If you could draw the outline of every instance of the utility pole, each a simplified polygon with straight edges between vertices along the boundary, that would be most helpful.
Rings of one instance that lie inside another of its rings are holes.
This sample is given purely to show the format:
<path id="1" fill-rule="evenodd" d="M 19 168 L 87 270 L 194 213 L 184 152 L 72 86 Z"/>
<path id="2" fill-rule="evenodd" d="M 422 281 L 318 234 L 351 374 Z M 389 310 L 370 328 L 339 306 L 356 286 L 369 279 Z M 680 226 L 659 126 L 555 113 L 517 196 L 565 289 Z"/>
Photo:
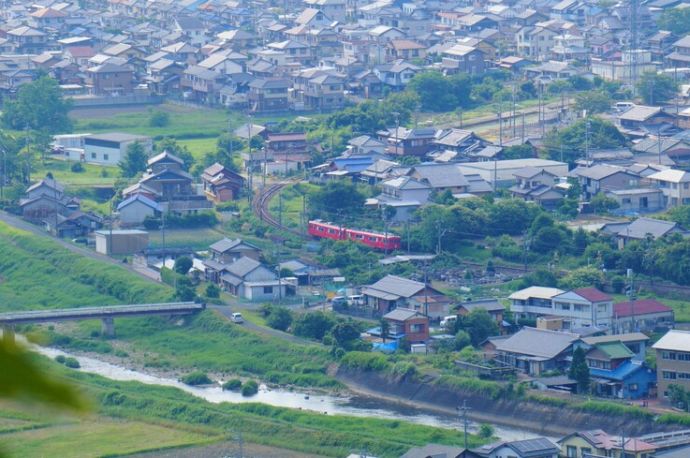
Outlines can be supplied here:
<path id="1" fill-rule="evenodd" d="M 468 448 L 468 421 L 467 414 L 470 409 L 466 404 L 466 400 L 463 400 L 462 406 L 458 406 L 457 408 L 459 416 L 463 424 L 464 436 L 464 447 L 466 451 Z"/>
<path id="2" fill-rule="evenodd" d="M 4 200 L 4 189 L 6 178 L 6 151 L 4 148 L 0 147 L 0 151 L 2 154 L 2 175 L 0 179 L 0 200 Z"/>
<path id="3" fill-rule="evenodd" d="M 662 152 L 661 138 L 660 129 L 660 125 L 657 129 L 657 135 L 658 139 L 657 143 L 658 151 L 658 163 L 661 164 L 662 162 L 662 156 L 661 158 Z"/>
<path id="4" fill-rule="evenodd" d="M 636 332 L 637 328 L 635 321 L 635 312 L 634 303 L 636 298 L 634 290 L 634 274 L 633 269 L 627 269 L 626 273 L 629 280 L 629 284 L 627 293 L 631 306 L 631 332 Z"/>
<path id="5" fill-rule="evenodd" d="M 499 146 L 502 146 L 503 134 L 503 129 L 502 108 L 502 103 L 499 102 L 498 110 L 497 115 L 498 115 L 499 131 Z"/>
<path id="6" fill-rule="evenodd" d="M 586 129 L 585 132 L 585 157 L 588 166 L 591 166 L 590 160 L 589 145 L 589 140 L 590 130 L 591 124 L 589 119 L 588 119 L 585 124 Z"/>
<path id="7" fill-rule="evenodd" d="M 399 119 L 400 113 L 398 112 L 392 112 L 392 113 L 395 118 L 395 123 L 396 127 L 395 134 L 395 154 L 397 157 L 398 153 L 399 134 L 399 130 L 400 124 Z"/>
<path id="8" fill-rule="evenodd" d="M 249 159 L 247 168 L 248 178 L 248 202 L 251 204 L 253 196 L 253 179 L 252 168 L 253 164 L 252 149 L 252 132 L 251 115 L 247 115 L 248 141 L 248 155 Z"/>
<path id="9" fill-rule="evenodd" d="M 517 136 L 516 131 L 516 84 L 515 79 L 513 79 L 512 86 L 512 110 L 511 119 L 513 131 L 512 136 L 513 140 Z"/>

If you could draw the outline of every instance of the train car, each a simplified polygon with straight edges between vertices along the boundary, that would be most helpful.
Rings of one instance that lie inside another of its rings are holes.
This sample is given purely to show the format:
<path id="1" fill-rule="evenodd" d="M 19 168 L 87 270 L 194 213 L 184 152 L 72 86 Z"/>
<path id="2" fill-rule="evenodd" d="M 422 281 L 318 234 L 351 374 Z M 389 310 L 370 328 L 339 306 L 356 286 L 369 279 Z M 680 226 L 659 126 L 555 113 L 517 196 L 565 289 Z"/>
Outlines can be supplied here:
<path id="1" fill-rule="evenodd" d="M 312 236 L 320 238 L 326 238 L 334 240 L 351 240 L 379 250 L 392 251 L 400 249 L 401 243 L 400 237 L 392 234 L 387 234 L 363 230 L 345 228 L 338 225 L 320 220 L 313 220 L 308 222 L 308 233 Z"/>
<path id="2" fill-rule="evenodd" d="M 322 238 L 326 238 L 334 240 L 345 240 L 346 238 L 345 229 L 338 225 L 320 220 L 312 220 L 308 222 L 308 234 L 315 237 Z"/>

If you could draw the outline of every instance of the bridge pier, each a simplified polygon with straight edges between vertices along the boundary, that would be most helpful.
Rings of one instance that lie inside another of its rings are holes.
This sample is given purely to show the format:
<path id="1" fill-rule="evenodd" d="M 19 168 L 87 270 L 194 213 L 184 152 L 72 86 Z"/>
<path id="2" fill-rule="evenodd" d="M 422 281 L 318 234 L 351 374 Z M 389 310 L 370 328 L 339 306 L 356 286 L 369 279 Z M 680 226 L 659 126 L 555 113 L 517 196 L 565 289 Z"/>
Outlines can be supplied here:
<path id="1" fill-rule="evenodd" d="M 15 342 L 15 336 L 14 325 L 8 324 L 2 326 L 2 336 L 3 342 L 8 346 L 14 346 Z"/>
<path id="2" fill-rule="evenodd" d="M 102 336 L 109 338 L 113 338 L 116 336 L 115 331 L 114 320 L 111 316 L 102 318 L 102 323 L 101 332 Z"/>

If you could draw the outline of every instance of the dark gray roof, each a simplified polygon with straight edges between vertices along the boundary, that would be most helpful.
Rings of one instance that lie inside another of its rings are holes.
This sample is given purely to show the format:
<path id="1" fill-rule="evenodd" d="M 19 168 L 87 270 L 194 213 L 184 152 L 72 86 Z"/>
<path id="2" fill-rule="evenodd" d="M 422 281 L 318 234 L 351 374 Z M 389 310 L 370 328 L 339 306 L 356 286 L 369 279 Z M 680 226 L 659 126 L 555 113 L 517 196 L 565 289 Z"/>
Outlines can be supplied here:
<path id="1" fill-rule="evenodd" d="M 505 307 L 495 298 L 485 298 L 471 301 L 463 302 L 459 305 L 470 311 L 477 309 L 483 309 L 489 311 L 504 311 Z"/>
<path id="2" fill-rule="evenodd" d="M 426 180 L 433 188 L 441 188 L 467 186 L 469 182 L 457 166 L 457 164 L 421 164 L 414 166 L 408 174 L 411 175 L 416 172 L 422 180 Z"/>
<path id="3" fill-rule="evenodd" d="M 405 321 L 409 319 L 413 318 L 417 316 L 424 316 L 416 311 L 411 309 L 401 308 L 397 308 L 389 312 L 382 317 L 388 319 L 395 321 Z"/>
<path id="4" fill-rule="evenodd" d="M 249 243 L 245 242 L 241 239 L 236 239 L 232 240 L 227 238 L 223 238 L 223 239 L 219 241 L 212 244 L 209 248 L 214 251 L 222 253 L 229 251 L 238 247 L 242 245 L 255 249 L 259 252 L 259 248 Z"/>
<path id="5" fill-rule="evenodd" d="M 500 340 L 495 343 L 497 350 L 548 359 L 554 358 L 570 346 L 579 336 L 575 334 L 525 327 L 515 334 L 504 340 Z"/>
<path id="6" fill-rule="evenodd" d="M 228 266 L 227 269 L 228 272 L 233 275 L 240 278 L 244 278 L 248 274 L 256 269 L 261 266 L 260 262 L 248 257 L 243 256 Z"/>
<path id="7" fill-rule="evenodd" d="M 411 448 L 399 458 L 427 458 L 431 457 L 436 458 L 456 458 L 461 456 L 466 449 L 460 447 L 435 444 L 428 444 L 424 446 Z"/>
<path id="8" fill-rule="evenodd" d="M 393 294 L 402 297 L 410 297 L 424 289 L 425 285 L 423 283 L 397 276 L 393 275 L 388 275 L 368 287 L 368 289 L 371 289 Z"/>
<path id="9" fill-rule="evenodd" d="M 536 438 L 532 439 L 528 439 L 519 441 L 510 442 L 505 445 L 507 445 L 518 452 L 522 458 L 539 457 L 543 456 L 545 452 L 556 454 L 560 453 L 560 448 L 548 439 L 544 438 Z"/>

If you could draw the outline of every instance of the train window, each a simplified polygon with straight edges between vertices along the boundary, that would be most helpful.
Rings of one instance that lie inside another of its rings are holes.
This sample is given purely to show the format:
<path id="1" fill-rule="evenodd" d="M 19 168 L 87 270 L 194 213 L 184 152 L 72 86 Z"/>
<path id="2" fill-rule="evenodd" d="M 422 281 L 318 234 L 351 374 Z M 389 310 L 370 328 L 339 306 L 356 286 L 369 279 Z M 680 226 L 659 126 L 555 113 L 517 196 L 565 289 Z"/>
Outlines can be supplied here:
<path id="1" fill-rule="evenodd" d="M 328 229 L 328 232 L 332 234 L 335 234 L 336 232 L 336 230 L 334 229 Z"/>
<path id="2" fill-rule="evenodd" d="M 369 239 L 369 241 L 375 242 L 377 239 L 376 237 L 370 236 Z"/>

